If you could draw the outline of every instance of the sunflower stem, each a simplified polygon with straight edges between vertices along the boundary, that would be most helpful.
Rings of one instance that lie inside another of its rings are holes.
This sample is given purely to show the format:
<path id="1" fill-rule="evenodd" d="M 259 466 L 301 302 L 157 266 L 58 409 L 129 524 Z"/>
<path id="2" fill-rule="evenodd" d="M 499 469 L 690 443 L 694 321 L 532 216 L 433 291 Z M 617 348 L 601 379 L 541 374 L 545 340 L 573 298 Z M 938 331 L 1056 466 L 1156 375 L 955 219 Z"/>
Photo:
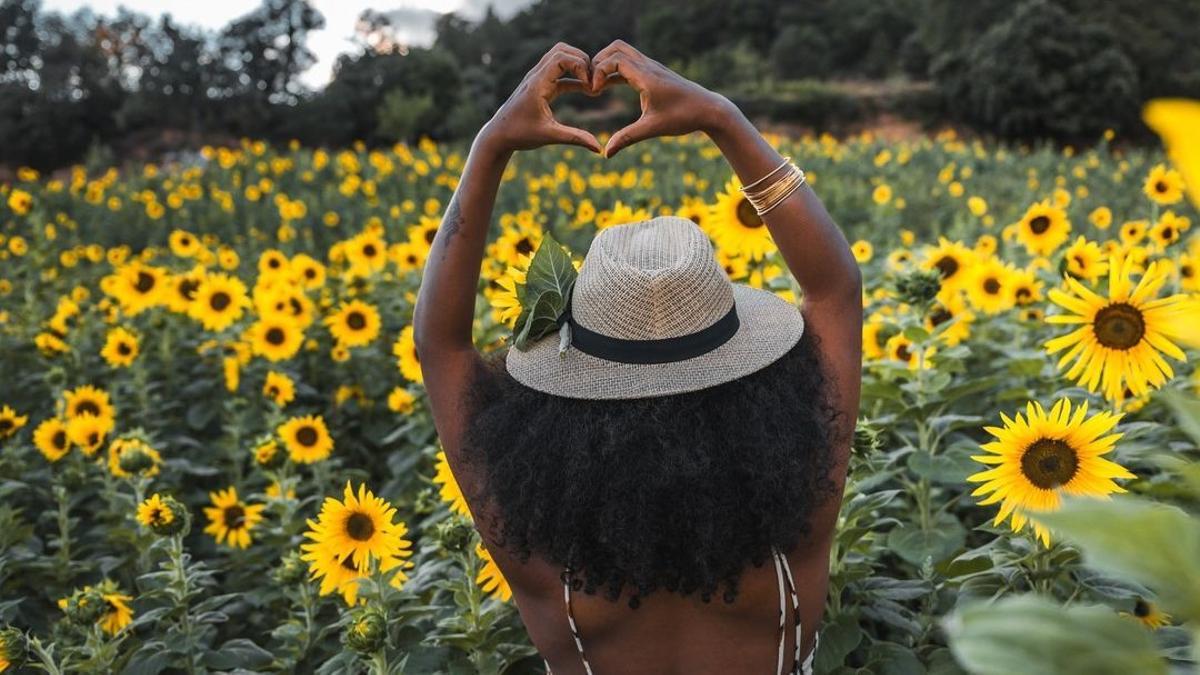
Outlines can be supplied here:
<path id="1" fill-rule="evenodd" d="M 180 627 L 184 640 L 186 669 L 189 675 L 194 674 L 192 630 L 190 612 L 188 605 L 188 580 L 183 558 L 184 554 L 182 539 L 182 534 L 177 534 L 171 537 L 170 557 L 177 587 L 177 609 L 181 610 L 180 615 Z"/>
<path id="2" fill-rule="evenodd" d="M 69 579 L 71 558 L 70 545 L 70 535 L 69 500 L 65 486 L 58 482 L 53 489 L 54 494 L 57 504 L 57 522 L 59 533 L 59 548 L 58 552 L 59 562 L 58 569 L 63 583 Z"/>

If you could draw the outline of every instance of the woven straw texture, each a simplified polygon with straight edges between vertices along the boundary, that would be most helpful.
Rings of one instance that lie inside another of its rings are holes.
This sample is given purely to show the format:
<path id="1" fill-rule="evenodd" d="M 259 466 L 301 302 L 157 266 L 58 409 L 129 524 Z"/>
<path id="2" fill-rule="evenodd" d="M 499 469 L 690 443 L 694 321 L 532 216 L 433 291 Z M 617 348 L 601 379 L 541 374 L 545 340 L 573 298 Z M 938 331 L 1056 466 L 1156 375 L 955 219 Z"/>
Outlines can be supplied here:
<path id="1" fill-rule="evenodd" d="M 698 390 L 727 382 L 756 371 L 778 359 L 799 341 L 805 326 L 798 307 L 769 291 L 732 283 L 717 261 L 709 238 L 690 220 L 672 216 L 663 216 L 607 228 L 594 236 L 575 283 L 571 301 L 574 320 L 588 329 L 616 338 L 642 340 L 676 337 L 704 329 L 722 317 L 736 301 L 740 326 L 736 334 L 720 347 L 699 356 L 671 363 L 631 364 L 600 359 L 570 347 L 562 357 L 558 351 L 558 333 L 545 336 L 524 352 L 511 347 L 506 358 L 507 371 L 519 382 L 534 389 L 566 398 L 601 399 L 645 398 Z"/>

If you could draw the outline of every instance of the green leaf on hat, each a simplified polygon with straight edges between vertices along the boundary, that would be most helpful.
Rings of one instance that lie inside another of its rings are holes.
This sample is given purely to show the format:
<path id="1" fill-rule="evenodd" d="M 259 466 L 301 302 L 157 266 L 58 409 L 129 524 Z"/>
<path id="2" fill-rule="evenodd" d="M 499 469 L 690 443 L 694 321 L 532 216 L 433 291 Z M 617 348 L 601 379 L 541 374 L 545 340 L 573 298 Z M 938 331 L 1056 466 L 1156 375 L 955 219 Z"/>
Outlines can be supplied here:
<path id="1" fill-rule="evenodd" d="M 521 296 L 522 311 L 514 326 L 514 346 L 521 351 L 526 351 L 535 342 L 546 335 L 558 331 L 557 320 L 567 306 L 575 280 L 578 274 L 567 251 L 547 233 L 532 257 Z"/>

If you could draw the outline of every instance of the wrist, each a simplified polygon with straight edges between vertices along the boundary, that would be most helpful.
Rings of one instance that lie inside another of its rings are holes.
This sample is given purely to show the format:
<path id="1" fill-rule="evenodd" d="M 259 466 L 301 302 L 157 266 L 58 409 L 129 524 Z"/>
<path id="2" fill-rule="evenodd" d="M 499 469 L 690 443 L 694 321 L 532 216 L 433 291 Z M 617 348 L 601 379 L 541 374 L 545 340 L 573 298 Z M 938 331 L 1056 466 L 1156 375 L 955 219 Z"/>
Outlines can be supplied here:
<path id="1" fill-rule="evenodd" d="M 725 140 L 733 135 L 744 125 L 749 122 L 739 108 L 725 96 L 716 92 L 712 92 L 711 101 L 704 108 L 702 114 L 702 129 L 713 141 L 719 145 Z"/>
<path id="2" fill-rule="evenodd" d="M 471 154 L 477 154 L 489 160 L 498 160 L 507 159 L 515 150 L 498 129 L 493 126 L 494 122 L 490 121 L 480 129 L 472 143 Z"/>

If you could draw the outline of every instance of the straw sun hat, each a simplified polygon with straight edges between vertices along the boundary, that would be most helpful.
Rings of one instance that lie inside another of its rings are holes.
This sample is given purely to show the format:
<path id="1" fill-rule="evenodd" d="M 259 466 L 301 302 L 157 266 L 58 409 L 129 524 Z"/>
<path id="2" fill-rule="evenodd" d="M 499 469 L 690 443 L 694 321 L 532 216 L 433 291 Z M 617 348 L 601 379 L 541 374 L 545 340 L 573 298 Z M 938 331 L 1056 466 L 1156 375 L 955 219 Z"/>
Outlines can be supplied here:
<path id="1" fill-rule="evenodd" d="M 731 282 L 717 261 L 710 240 L 692 221 L 670 215 L 606 228 L 594 236 L 557 325 L 569 324 L 569 342 L 553 331 L 521 349 L 509 348 L 505 366 L 514 379 L 531 388 L 561 397 L 588 399 L 625 399 L 653 397 L 698 390 L 731 381 L 758 370 L 780 358 L 800 340 L 805 324 L 798 307 L 769 291 Z"/>

